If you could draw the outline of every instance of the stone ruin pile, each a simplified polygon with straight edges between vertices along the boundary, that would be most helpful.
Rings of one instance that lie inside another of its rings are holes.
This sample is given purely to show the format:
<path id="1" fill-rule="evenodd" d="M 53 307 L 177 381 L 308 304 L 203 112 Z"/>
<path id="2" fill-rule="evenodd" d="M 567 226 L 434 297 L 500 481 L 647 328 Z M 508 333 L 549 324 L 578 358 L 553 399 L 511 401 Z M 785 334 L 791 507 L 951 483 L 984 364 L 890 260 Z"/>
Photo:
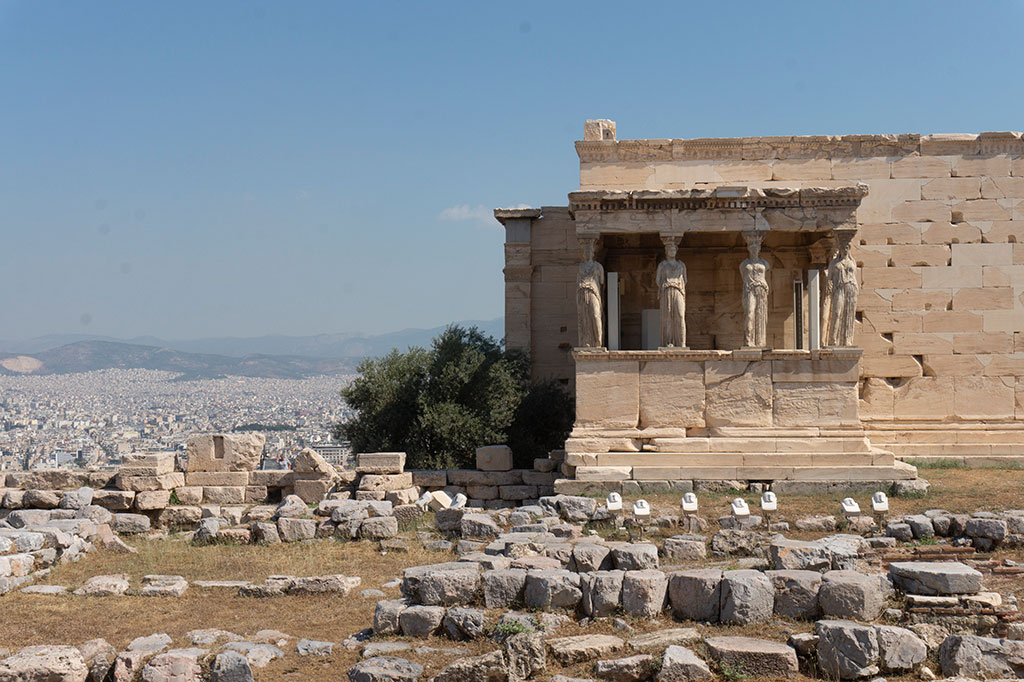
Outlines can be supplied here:
<path id="1" fill-rule="evenodd" d="M 247 637 L 219 629 L 199 629 L 185 633 L 186 647 L 173 648 L 173 638 L 164 632 L 134 638 L 122 652 L 103 639 L 93 639 L 76 646 L 30 646 L 0 661 L 0 680 L 15 680 L 19 682 L 100 682 L 111 680 L 118 682 L 140 679 L 146 682 L 255 682 L 254 672 L 285 655 L 284 647 L 292 645 L 293 636 L 274 630 L 261 630 Z M 293 645 L 300 655 L 326 656 L 331 653 L 332 643 L 301 639 Z"/>
<path id="2" fill-rule="evenodd" d="M 118 551 L 131 551 L 112 531 L 113 515 L 106 509 L 93 503 L 93 489 L 85 487 L 75 491 L 70 491 L 59 497 L 51 493 L 32 491 L 26 494 L 32 502 L 49 509 L 26 509 L 4 510 L 0 517 L 0 594 L 5 594 L 17 588 L 22 588 L 46 577 L 54 565 L 75 560 L 97 547 Z M 47 587 L 27 588 L 46 593 Z"/>
<path id="3" fill-rule="evenodd" d="M 711 678 L 714 666 L 786 676 L 799 671 L 828 679 L 854 679 L 919 671 L 930 654 L 938 657 L 943 674 L 984 678 L 1024 676 L 1024 623 L 1011 623 L 1003 638 L 966 631 L 964 619 L 921 618 L 914 606 L 927 603 L 955 606 L 978 617 L 1000 606 L 1016 615 L 1014 598 L 982 591 L 982 573 L 960 562 L 893 562 L 886 571 L 871 572 L 870 558 L 875 548 L 893 547 L 895 540 L 837 533 L 811 542 L 748 529 L 723 529 L 714 535 L 733 539 L 717 543 L 754 556 L 729 567 L 693 568 L 664 566 L 662 561 L 694 561 L 708 556 L 708 545 L 703 535 L 687 534 L 666 538 L 661 549 L 651 542 L 611 542 L 585 533 L 584 523 L 610 519 L 592 499 L 556 495 L 510 513 L 454 508 L 436 514 L 437 530 L 458 540 L 459 561 L 406 568 L 401 584 L 402 598 L 379 600 L 374 614 L 373 635 L 416 637 L 440 635 L 459 640 L 489 637 L 499 645 L 509 633 L 525 629 L 535 636 L 530 647 L 542 664 L 546 653 L 563 663 L 595 660 L 594 673 L 598 678 L 634 682 L 655 677 L 661 681 Z M 622 615 L 646 620 L 666 617 L 703 624 L 759 625 L 778 617 L 815 622 L 812 632 L 792 635 L 786 643 L 743 637 L 702 637 L 694 628 L 671 628 L 626 640 L 608 635 L 546 637 L 570 617 L 585 622 Z M 433 680 L 468 679 L 515 659 L 506 642 L 503 649 L 449 666 Z M 399 666 L 415 679 L 415 664 L 393 656 L 375 656 L 354 667 L 350 679 L 365 679 L 378 666 Z M 984 632 L 984 621 L 975 617 L 970 628 Z M 999 619 L 989 619 L 988 634 L 993 634 Z M 373 653 L 389 651 L 383 642 Z"/>

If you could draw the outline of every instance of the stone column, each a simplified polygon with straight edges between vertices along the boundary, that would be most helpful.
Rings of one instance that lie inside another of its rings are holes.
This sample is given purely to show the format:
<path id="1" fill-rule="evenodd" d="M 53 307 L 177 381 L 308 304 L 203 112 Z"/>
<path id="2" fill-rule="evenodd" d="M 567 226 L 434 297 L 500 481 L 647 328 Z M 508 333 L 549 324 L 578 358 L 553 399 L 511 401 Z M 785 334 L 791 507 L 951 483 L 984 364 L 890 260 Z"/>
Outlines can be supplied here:
<path id="1" fill-rule="evenodd" d="M 495 216 L 504 226 L 506 230 L 504 279 L 505 283 L 505 337 L 506 347 L 519 349 L 527 352 L 531 352 L 532 321 L 531 316 L 532 272 L 533 274 L 531 241 L 533 220 L 540 217 L 540 209 L 495 209 Z"/>

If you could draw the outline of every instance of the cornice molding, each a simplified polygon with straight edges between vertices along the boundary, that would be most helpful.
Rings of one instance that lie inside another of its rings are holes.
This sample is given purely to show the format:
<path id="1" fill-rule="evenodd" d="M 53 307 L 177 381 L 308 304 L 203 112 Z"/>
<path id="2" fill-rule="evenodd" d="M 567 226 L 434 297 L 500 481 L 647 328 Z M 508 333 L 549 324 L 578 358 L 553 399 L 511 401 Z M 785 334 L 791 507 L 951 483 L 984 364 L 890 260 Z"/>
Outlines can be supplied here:
<path id="1" fill-rule="evenodd" d="M 759 160 L 860 158 L 950 155 L 977 156 L 1005 154 L 1024 155 L 1024 139 L 1021 132 L 1008 131 L 973 134 L 937 134 L 931 135 L 909 134 L 887 135 L 791 136 L 724 138 L 619 140 L 598 140 L 576 141 L 575 145 L 580 161 L 587 163 L 670 161 L 675 160 Z"/>

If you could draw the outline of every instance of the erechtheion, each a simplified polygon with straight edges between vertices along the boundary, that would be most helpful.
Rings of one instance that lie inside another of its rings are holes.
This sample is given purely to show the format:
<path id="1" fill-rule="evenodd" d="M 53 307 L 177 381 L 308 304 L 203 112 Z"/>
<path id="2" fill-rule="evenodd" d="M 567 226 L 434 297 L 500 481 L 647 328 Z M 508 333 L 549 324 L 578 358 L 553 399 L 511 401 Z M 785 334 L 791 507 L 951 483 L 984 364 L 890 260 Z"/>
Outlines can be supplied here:
<path id="1" fill-rule="evenodd" d="M 973 463 L 1024 455 L 1024 247 L 1016 241 L 1024 220 L 1024 141 L 1019 133 L 867 135 L 741 138 L 617 140 L 614 121 L 591 120 L 576 148 L 580 161 L 580 189 L 568 194 L 568 206 L 495 210 L 505 228 L 506 342 L 530 352 L 534 377 L 557 379 L 576 392 L 576 423 L 566 446 L 568 470 L 579 480 L 747 479 L 752 480 L 897 480 L 917 475 L 901 458 L 967 458 Z"/>

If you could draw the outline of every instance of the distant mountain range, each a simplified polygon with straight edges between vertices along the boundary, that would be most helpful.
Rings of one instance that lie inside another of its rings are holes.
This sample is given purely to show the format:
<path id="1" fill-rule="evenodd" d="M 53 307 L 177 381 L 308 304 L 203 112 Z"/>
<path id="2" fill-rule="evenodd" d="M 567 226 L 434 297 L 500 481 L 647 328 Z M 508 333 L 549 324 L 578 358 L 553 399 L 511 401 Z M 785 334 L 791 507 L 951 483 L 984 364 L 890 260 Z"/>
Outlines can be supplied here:
<path id="1" fill-rule="evenodd" d="M 87 335 L 52 335 L 21 341 L 0 341 L 0 374 L 62 374 L 113 368 L 137 368 L 182 372 L 185 378 L 232 376 L 295 378 L 317 375 L 352 373 L 359 359 L 382 355 L 394 348 L 404 350 L 410 346 L 427 346 L 444 327 L 430 329 L 409 329 L 381 335 L 344 334 L 324 334 L 300 337 L 278 335 L 247 338 L 231 337 L 170 341 L 152 337 L 139 337 L 129 340 Z M 485 321 L 466 321 L 455 323 L 465 327 L 474 326 L 499 339 L 503 336 L 504 326 L 503 318 Z"/>
<path id="2" fill-rule="evenodd" d="M 287 378 L 299 378 L 316 375 L 353 373 L 357 361 L 353 359 L 319 359 L 291 356 L 257 355 L 234 357 L 210 354 L 188 353 L 161 347 L 93 340 L 80 341 L 29 355 L 0 355 L 0 374 L 67 374 L 114 368 L 163 370 L 182 373 L 182 379 L 209 378 L 228 376 Z"/>

